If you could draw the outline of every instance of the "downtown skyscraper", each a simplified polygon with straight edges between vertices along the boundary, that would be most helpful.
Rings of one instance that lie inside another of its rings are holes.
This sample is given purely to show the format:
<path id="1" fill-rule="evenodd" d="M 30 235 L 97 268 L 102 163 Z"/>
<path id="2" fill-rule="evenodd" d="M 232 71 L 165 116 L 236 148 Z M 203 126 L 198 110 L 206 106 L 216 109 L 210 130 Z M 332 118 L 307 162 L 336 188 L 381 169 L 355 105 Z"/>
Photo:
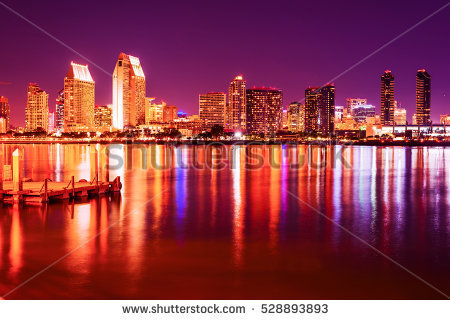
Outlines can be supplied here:
<path id="1" fill-rule="evenodd" d="M 246 89 L 247 111 L 247 120 L 246 127 L 249 134 L 274 134 L 281 128 L 282 108 L 282 92 L 276 89 L 260 88 Z"/>
<path id="2" fill-rule="evenodd" d="M 126 127 L 133 127 L 138 125 L 145 124 L 146 86 L 146 80 L 139 58 L 128 55 L 124 53 L 120 53 L 113 75 L 113 126 L 115 129 L 122 130 Z"/>
<path id="3" fill-rule="evenodd" d="M 381 124 L 388 126 L 394 124 L 394 117 L 395 109 L 394 100 L 395 102 L 394 95 L 394 75 L 388 69 L 381 77 Z"/>
<path id="4" fill-rule="evenodd" d="M 247 105 L 246 100 L 246 83 L 241 74 L 235 78 L 230 82 L 229 89 L 229 100 L 225 114 L 225 128 L 233 130 L 246 130 Z"/>
<path id="5" fill-rule="evenodd" d="M 431 100 L 431 76 L 424 70 L 418 70 L 416 77 L 416 120 L 418 125 L 429 125 L 431 122 L 430 116 Z"/>
<path id="6" fill-rule="evenodd" d="M 335 116 L 334 118 L 335 100 L 335 87 L 331 83 L 323 87 L 313 87 L 305 90 L 305 132 L 317 132 L 323 134 L 334 134 L 334 124 Z"/>
<path id="7" fill-rule="evenodd" d="M 62 89 L 57 93 L 55 112 L 55 129 L 58 130 L 63 131 L 64 129 L 64 89 Z"/>
<path id="8" fill-rule="evenodd" d="M 291 132 L 299 132 L 304 131 L 305 111 L 305 105 L 299 102 L 292 102 L 288 107 L 287 112 L 287 116 L 288 130 Z"/>
<path id="9" fill-rule="evenodd" d="M 0 96 L 0 133 L 6 133 L 10 128 L 10 106 L 8 101 L 8 97 Z"/>
<path id="10" fill-rule="evenodd" d="M 212 92 L 205 94 L 199 94 L 199 114 L 200 118 L 203 122 L 203 129 L 210 129 L 212 126 L 217 125 L 224 126 L 224 116 L 226 104 L 226 94 L 221 92 Z"/>
<path id="11" fill-rule="evenodd" d="M 92 78 L 87 65 L 82 65 L 71 62 L 69 70 L 64 80 L 64 132 L 86 132 L 94 129 L 94 116 L 95 94 L 95 83 Z"/>
<path id="12" fill-rule="evenodd" d="M 49 111 L 48 104 L 48 94 L 40 88 L 38 84 L 34 83 L 29 83 L 27 90 L 27 101 L 25 113 L 26 129 L 28 131 L 32 131 L 41 130 L 48 131 L 48 115 Z"/>

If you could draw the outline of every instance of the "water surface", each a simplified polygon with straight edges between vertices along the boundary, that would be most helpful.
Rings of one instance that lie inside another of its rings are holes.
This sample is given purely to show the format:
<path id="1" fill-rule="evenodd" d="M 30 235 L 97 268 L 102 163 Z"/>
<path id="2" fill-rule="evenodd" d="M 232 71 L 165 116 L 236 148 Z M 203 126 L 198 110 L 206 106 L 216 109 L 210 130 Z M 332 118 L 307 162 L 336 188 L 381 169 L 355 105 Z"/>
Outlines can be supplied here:
<path id="1" fill-rule="evenodd" d="M 144 146 L 122 145 L 109 152 L 110 178 L 120 175 L 123 185 L 122 194 L 77 201 L 56 202 L 41 206 L 0 204 L 0 297 L 50 265 L 48 269 L 8 295 L 6 299 L 391 299 L 441 299 L 442 295 L 372 249 L 368 243 L 448 295 L 450 291 L 450 240 L 450 148 L 365 147 L 273 146 L 214 146 Z M 69 181 L 70 177 L 90 179 L 95 147 L 99 148 L 100 176 L 104 179 L 107 173 L 104 165 L 108 159 L 101 145 L 19 145 L 23 152 L 24 175 L 35 180 Z M 10 162 L 13 145 L 0 145 L 2 166 Z M 253 160 L 246 164 L 249 154 Z"/>

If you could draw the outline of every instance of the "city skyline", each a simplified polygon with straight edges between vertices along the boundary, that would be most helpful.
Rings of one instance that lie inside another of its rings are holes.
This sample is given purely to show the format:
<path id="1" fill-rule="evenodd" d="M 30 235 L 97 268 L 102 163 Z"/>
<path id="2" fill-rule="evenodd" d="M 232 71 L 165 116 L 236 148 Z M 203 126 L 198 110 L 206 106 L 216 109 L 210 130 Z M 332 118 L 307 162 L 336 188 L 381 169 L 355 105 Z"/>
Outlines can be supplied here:
<path id="1" fill-rule="evenodd" d="M 94 106 L 111 106 L 111 130 L 123 130 L 127 127 L 133 127 L 148 124 L 147 114 L 154 97 L 146 97 L 145 75 L 138 57 L 131 56 L 121 52 L 113 76 L 113 93 L 112 97 L 113 103 L 107 104 L 100 104 L 95 101 L 95 82 L 90 73 L 88 65 L 82 65 L 72 62 L 69 71 L 73 78 L 77 78 L 83 82 L 92 82 L 87 86 L 93 86 L 88 94 L 89 106 L 92 110 L 88 114 L 94 124 Z M 431 95 L 430 76 L 425 69 L 417 70 L 416 79 L 416 101 L 415 110 L 408 115 L 407 110 L 395 96 L 395 78 L 390 70 L 386 70 L 381 77 L 381 86 L 380 109 L 374 104 L 367 104 L 368 98 L 345 98 L 345 106 L 336 105 L 335 87 L 332 83 L 333 91 L 331 109 L 322 114 L 312 112 L 309 117 L 321 122 L 320 118 L 326 116 L 334 119 L 334 107 L 344 108 L 347 113 L 353 116 L 353 110 L 361 105 L 366 109 L 370 107 L 372 111 L 369 116 L 379 115 L 382 125 L 392 126 L 397 108 L 405 113 L 406 120 L 410 124 L 415 124 L 417 118 L 415 113 L 419 114 L 423 104 L 426 103 L 426 110 L 428 119 L 433 115 L 430 100 Z M 243 94 L 243 101 L 236 107 L 233 100 L 235 95 L 242 95 L 242 93 L 235 93 L 235 90 L 246 91 L 246 82 L 241 75 L 237 75 L 230 83 L 228 95 L 223 92 L 210 92 L 206 94 L 199 94 L 200 100 L 200 108 L 190 114 L 197 114 L 207 122 L 208 115 L 202 117 L 202 97 L 211 94 L 222 94 L 224 98 L 224 105 L 221 113 L 222 121 L 216 122 L 228 130 L 245 130 L 247 110 L 242 112 L 244 121 L 242 126 L 232 125 L 230 121 L 238 108 L 247 109 L 247 94 Z M 55 129 L 62 128 L 58 123 L 64 124 L 65 113 L 64 102 L 65 92 L 64 88 L 58 92 L 54 111 L 46 105 L 47 116 L 51 113 L 56 115 L 54 119 Z M 320 87 L 307 87 L 305 96 L 300 102 L 308 104 L 308 90 L 315 94 L 331 85 L 327 84 Z M 40 128 L 47 130 L 45 126 L 36 126 L 29 128 L 28 120 L 29 114 L 28 108 L 29 93 L 25 110 L 25 129 L 30 132 Z M 424 95 L 421 75 L 426 75 L 428 82 Z M 294 101 L 287 104 L 283 100 L 282 111 L 287 112 L 291 104 L 298 102 Z M 262 87 L 253 86 L 253 89 L 273 89 L 281 92 L 284 90 L 271 87 L 260 86 Z M 75 131 L 87 131 L 96 127 L 92 125 L 88 127 L 75 129 Z M 127 75 L 118 79 L 118 67 L 120 67 L 120 73 Z M 330 128 L 323 132 L 334 132 L 334 124 Z M 442 114 L 438 114 L 439 120 L 434 124 L 440 124 Z M 35 83 L 29 83 L 28 88 L 35 86 L 39 86 Z M 427 123 L 422 122 L 421 125 L 432 124 L 427 119 Z M 49 94 L 37 87 L 46 94 L 46 100 L 48 100 Z M 67 74 L 64 81 L 67 86 Z M 422 102 L 425 96 L 426 102 Z M 164 105 L 164 99 L 160 98 Z M 206 103 L 203 108 L 205 112 Z"/>
<path id="2" fill-rule="evenodd" d="M 328 10 L 316 21 L 306 15 L 307 23 L 296 26 L 289 22 L 290 11 L 295 12 L 310 10 L 315 14 L 318 9 L 306 4 L 283 4 L 283 18 L 275 8 L 275 20 L 270 22 L 257 23 L 249 29 L 243 30 L 237 40 L 240 47 L 239 53 L 230 49 L 223 50 L 227 45 L 212 40 L 214 45 L 207 50 L 198 44 L 203 37 L 219 32 L 220 37 L 225 36 L 228 24 L 222 19 L 214 23 L 199 13 L 187 8 L 193 22 L 180 33 L 191 37 L 182 38 L 175 33 L 178 23 L 164 30 L 152 27 L 161 19 L 157 17 L 146 25 L 149 38 L 144 42 L 139 36 L 111 36 L 107 31 L 112 25 L 102 15 L 98 18 L 106 23 L 95 26 L 106 35 L 100 38 L 69 28 L 62 35 L 53 21 L 46 21 L 41 27 L 65 41 L 72 47 L 111 74 L 118 53 L 123 51 L 140 58 L 150 82 L 147 86 L 148 96 L 161 98 L 191 114 L 197 113 L 199 92 L 227 91 L 227 83 L 238 74 L 243 74 L 247 83 L 276 87 L 283 90 L 284 105 L 304 99 L 304 89 L 310 85 L 322 85 L 415 23 L 440 7 L 441 3 L 412 5 L 406 16 L 398 3 L 391 5 L 383 1 L 375 8 L 363 12 L 376 23 L 360 31 L 353 27 L 350 17 L 362 10 L 348 5 L 345 12 L 334 3 L 326 3 Z M 337 88 L 336 105 L 344 105 L 347 97 L 363 97 L 380 111 L 379 92 L 379 73 L 386 69 L 392 70 L 396 77 L 396 99 L 407 108 L 409 122 L 415 110 L 415 72 L 420 69 L 425 69 L 433 76 L 432 119 L 434 123 L 438 122 L 440 114 L 446 114 L 450 103 L 449 88 L 447 79 L 449 44 L 441 38 L 425 36 L 438 28 L 442 29 L 449 16 L 448 10 L 444 10 L 393 44 L 334 82 Z M 111 104 L 111 77 L 10 13 L 5 11 L 3 22 L 16 31 L 3 37 L 9 48 L 3 53 L 1 82 L 12 82 L 8 85 L 0 85 L 0 95 L 8 97 L 11 108 L 11 123 L 17 126 L 24 125 L 24 108 L 26 100 L 22 93 L 29 82 L 37 82 L 49 95 L 49 109 L 54 112 L 54 105 L 68 62 L 72 60 L 82 64 L 88 64 L 96 85 L 96 104 L 101 105 Z M 6 0 L 5 3 L 30 18 L 39 25 L 48 13 L 49 7 L 45 4 L 28 6 Z M 323 50 L 323 44 L 312 42 L 308 31 L 316 30 L 314 37 L 325 33 L 331 25 L 335 26 L 334 9 L 341 15 L 335 38 L 331 40 L 331 50 Z M 253 44 L 268 32 L 277 36 L 270 39 L 264 52 L 255 51 Z M 50 49 L 32 53 L 22 50 L 24 43 L 33 44 L 38 41 Z M 94 5 L 82 13 L 87 15 L 87 25 L 81 28 L 93 28 L 90 20 L 100 12 L 100 7 Z M 251 6 L 245 5 L 239 14 L 240 18 L 248 17 L 256 21 L 256 14 L 251 11 Z M 156 16 L 170 11 L 167 5 L 159 4 L 151 7 Z M 180 17 L 180 25 L 186 19 L 181 15 L 185 6 L 179 3 L 173 13 L 175 18 Z M 395 19 L 391 29 L 374 30 L 377 25 Z M 10 61 L 19 60 L 25 72 L 17 72 Z M 346 50 L 350 43 L 359 44 L 355 50 Z M 418 38 L 425 39 L 420 49 L 415 44 Z M 308 50 L 303 50 L 298 54 L 297 48 L 303 48 L 305 43 L 309 44 Z M 261 14 L 267 15 L 271 10 L 260 8 Z M 278 44 L 277 49 L 268 48 L 275 40 Z M 42 73 L 44 63 L 49 72 Z M 371 36 L 366 39 L 362 36 L 368 32 Z M 246 40 L 251 33 L 254 38 Z M 194 33 L 198 30 L 203 30 L 200 34 Z M 222 8 L 226 15 L 227 8 Z M 344 37 L 343 31 L 348 31 Z"/>

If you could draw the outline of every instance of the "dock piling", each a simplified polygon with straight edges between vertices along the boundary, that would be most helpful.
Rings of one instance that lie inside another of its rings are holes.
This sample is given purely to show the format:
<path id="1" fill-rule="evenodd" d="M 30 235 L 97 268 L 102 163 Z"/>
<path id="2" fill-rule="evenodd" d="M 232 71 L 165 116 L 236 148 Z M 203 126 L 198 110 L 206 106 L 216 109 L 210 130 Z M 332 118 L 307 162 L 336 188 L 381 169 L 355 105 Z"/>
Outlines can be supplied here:
<path id="1" fill-rule="evenodd" d="M 75 187 L 74 176 L 71 177 L 72 193 L 72 198 L 75 198 Z"/>
<path id="2" fill-rule="evenodd" d="M 21 152 L 17 148 L 13 153 L 13 185 L 14 191 L 21 191 L 23 190 L 23 186 L 22 171 L 20 167 Z"/>
<path id="3" fill-rule="evenodd" d="M 44 201 L 47 202 L 48 202 L 48 181 L 47 177 L 44 181 Z"/>

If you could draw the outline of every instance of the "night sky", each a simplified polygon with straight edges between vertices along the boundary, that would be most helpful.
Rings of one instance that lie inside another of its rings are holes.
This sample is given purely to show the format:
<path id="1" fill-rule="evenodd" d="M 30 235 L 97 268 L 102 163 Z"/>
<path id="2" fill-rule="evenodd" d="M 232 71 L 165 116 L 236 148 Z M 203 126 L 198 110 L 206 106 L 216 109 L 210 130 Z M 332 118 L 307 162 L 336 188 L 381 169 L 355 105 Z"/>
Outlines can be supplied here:
<path id="1" fill-rule="evenodd" d="M 407 29 L 446 4 L 449 0 L 413 1 L 205 1 L 53 1 L 34 1 L 0 0 L 107 71 L 112 74 L 118 55 L 122 51 L 139 57 L 147 78 L 147 96 L 161 98 L 189 114 L 198 113 L 198 94 L 211 91 L 227 91 L 228 82 L 237 74 L 243 74 L 248 86 L 272 86 L 283 90 L 285 106 L 292 101 L 304 99 L 304 90 L 309 86 L 321 86 Z M 387 68 L 396 76 L 396 98 L 408 111 L 409 121 L 415 110 L 415 75 L 417 70 L 424 68 L 432 75 L 432 120 L 437 122 L 441 113 L 450 113 L 450 10 L 449 6 L 383 50 L 335 81 L 337 105 L 344 105 L 346 97 L 368 98 L 370 103 L 380 107 L 380 77 Z M 12 125 L 23 126 L 27 83 L 36 81 L 49 95 L 50 110 L 54 111 L 56 94 L 63 86 L 63 80 L 71 61 L 88 64 L 96 85 L 96 104 L 108 104 L 112 102 L 112 82 L 111 77 L 0 5 L 0 82 L 12 82 L 8 85 L 0 84 L 0 94 L 10 98 Z"/>

